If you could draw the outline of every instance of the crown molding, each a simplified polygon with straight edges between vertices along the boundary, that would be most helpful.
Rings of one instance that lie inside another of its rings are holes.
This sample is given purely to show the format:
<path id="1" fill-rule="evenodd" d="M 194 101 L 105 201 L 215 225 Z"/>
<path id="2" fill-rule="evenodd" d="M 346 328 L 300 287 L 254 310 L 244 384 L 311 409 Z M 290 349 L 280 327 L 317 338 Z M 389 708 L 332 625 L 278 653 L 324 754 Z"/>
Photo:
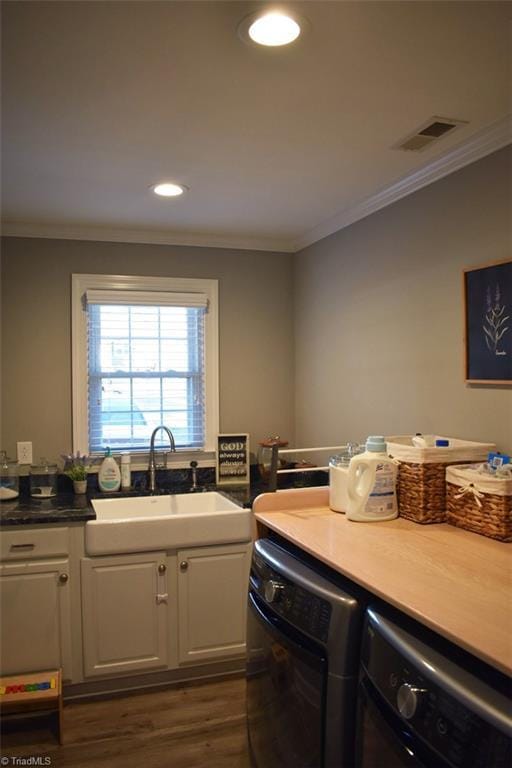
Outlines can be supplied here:
<path id="1" fill-rule="evenodd" d="M 387 206 L 416 191 L 512 143 L 512 115 L 507 115 L 505 118 L 481 130 L 468 139 L 434 160 L 427 163 L 418 169 L 351 207 L 344 210 L 309 231 L 295 241 L 292 251 L 297 252 L 310 245 Z"/>
<path id="2" fill-rule="evenodd" d="M 186 233 L 174 233 L 170 231 L 95 227 L 84 225 L 66 225 L 17 221 L 3 222 L 2 234 L 9 237 L 17 237 L 172 245 L 295 253 L 316 242 L 432 183 L 512 143 L 512 115 L 508 115 L 501 120 L 481 130 L 465 141 L 411 173 L 401 178 L 351 207 L 340 212 L 307 232 L 297 239 L 226 236 Z"/>
<path id="3" fill-rule="evenodd" d="M 207 235 L 187 233 L 174 233 L 170 231 L 148 230 L 97 227 L 84 225 L 63 225 L 56 223 L 45 223 L 14 221 L 3 221 L 2 226 L 2 235 L 8 237 L 55 239 L 150 244 L 204 247 L 243 250 L 253 250 L 277 252 L 292 252 L 293 242 L 289 240 L 268 238 Z"/>

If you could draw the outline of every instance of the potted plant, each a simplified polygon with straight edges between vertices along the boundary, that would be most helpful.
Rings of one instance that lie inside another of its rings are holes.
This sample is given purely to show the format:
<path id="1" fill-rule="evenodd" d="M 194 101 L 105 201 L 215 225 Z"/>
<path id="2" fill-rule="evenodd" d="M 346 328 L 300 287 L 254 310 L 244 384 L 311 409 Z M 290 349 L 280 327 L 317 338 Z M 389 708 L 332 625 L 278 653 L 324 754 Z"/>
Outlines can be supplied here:
<path id="1" fill-rule="evenodd" d="M 86 493 L 87 487 L 87 477 L 90 464 L 89 457 L 86 455 L 81 455 L 79 451 L 76 454 L 62 455 L 64 462 L 64 467 L 63 471 L 73 482 L 73 486 L 75 494 L 82 494 Z"/>

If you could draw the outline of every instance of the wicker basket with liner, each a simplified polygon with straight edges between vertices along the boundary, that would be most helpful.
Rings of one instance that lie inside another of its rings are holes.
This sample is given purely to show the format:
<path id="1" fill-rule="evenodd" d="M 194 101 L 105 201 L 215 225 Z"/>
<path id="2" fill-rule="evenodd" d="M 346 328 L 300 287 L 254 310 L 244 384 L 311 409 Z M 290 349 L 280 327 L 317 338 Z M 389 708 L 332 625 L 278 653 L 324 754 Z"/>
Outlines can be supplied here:
<path id="1" fill-rule="evenodd" d="M 386 438 L 388 454 L 399 461 L 397 485 L 399 516 L 421 524 L 441 523 L 446 521 L 446 481 L 445 477 L 446 467 L 453 464 L 470 463 L 486 460 L 489 452 L 494 451 L 496 446 L 490 443 L 482 443 L 454 438 L 435 436 L 439 439 L 448 441 L 448 447 L 433 447 L 419 448 L 413 445 L 412 436 L 391 436 Z"/>
<path id="2" fill-rule="evenodd" d="M 447 523 L 504 542 L 512 542 L 512 478 L 500 477 L 477 471 L 480 465 L 451 465 L 446 470 Z"/>

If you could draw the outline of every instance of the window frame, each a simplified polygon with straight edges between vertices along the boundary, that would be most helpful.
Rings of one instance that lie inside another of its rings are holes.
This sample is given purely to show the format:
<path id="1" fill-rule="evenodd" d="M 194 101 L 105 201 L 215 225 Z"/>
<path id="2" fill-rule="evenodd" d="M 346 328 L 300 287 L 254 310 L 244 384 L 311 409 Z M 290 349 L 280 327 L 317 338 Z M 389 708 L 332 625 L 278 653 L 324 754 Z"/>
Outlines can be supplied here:
<path id="1" fill-rule="evenodd" d="M 204 293 L 208 299 L 208 307 L 205 317 L 204 342 L 205 368 L 205 444 L 203 449 L 178 449 L 177 454 L 182 461 L 188 453 L 197 458 L 198 454 L 203 458 L 215 451 L 216 436 L 219 431 L 219 368 L 218 299 L 218 281 L 214 279 L 183 278 L 92 274 L 72 274 L 72 435 L 73 451 L 89 454 L 88 413 L 87 315 L 85 296 L 88 290 L 100 289 L 113 291 L 122 290 L 188 293 Z M 149 444 L 147 452 L 124 450 L 135 457 L 146 455 L 149 451 Z M 97 451 L 93 456 L 101 456 Z M 173 464 L 180 463 L 178 458 Z"/>

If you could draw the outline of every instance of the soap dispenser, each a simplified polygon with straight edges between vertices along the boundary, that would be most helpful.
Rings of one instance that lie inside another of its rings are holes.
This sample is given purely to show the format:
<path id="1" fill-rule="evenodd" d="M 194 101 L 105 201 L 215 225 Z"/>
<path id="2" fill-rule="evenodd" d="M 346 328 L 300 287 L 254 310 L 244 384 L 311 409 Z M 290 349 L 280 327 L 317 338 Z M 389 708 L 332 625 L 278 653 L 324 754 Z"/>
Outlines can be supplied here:
<path id="1" fill-rule="evenodd" d="M 119 490 L 121 482 L 121 475 L 119 467 L 113 456 L 112 456 L 110 448 L 107 448 L 106 452 L 98 473 L 98 482 L 100 490 L 104 492 L 115 492 Z"/>

